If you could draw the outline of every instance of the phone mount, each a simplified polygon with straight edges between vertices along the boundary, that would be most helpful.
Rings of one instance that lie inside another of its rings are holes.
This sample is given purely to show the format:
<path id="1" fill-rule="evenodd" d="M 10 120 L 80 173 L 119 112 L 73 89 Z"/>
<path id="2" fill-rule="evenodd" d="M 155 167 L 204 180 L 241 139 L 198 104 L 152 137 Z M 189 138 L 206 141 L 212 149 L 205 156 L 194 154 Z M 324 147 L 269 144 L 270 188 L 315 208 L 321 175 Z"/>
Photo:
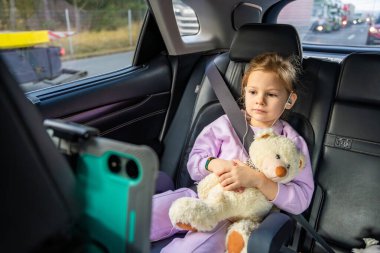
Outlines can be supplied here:
<path id="1" fill-rule="evenodd" d="M 100 243 L 110 252 L 150 252 L 149 238 L 151 213 L 151 202 L 155 187 L 155 180 L 158 169 L 158 159 L 154 151 L 147 146 L 130 144 L 100 137 L 97 129 L 79 124 L 65 122 L 61 120 L 45 120 L 44 124 L 51 137 L 60 151 L 68 157 L 77 179 L 77 193 L 84 210 L 79 224 L 89 235 L 93 239 Z"/>

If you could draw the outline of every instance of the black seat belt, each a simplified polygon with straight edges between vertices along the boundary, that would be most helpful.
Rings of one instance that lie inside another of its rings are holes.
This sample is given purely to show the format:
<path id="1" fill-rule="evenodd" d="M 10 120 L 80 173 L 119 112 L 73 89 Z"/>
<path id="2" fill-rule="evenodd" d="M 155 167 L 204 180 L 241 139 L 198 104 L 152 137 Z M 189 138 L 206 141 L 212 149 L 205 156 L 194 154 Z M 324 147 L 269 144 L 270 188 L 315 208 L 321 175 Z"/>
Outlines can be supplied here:
<path id="1" fill-rule="evenodd" d="M 209 64 L 206 70 L 206 75 L 223 109 L 227 115 L 233 127 L 245 149 L 248 153 L 250 145 L 254 138 L 254 134 L 253 130 L 249 126 L 246 130 L 246 121 L 241 111 L 227 85 L 224 79 L 220 73 L 214 61 L 210 64 Z M 302 214 L 298 215 L 288 214 L 291 216 L 300 224 L 301 224 L 304 229 L 311 234 L 315 241 L 319 243 L 326 252 L 331 253 L 335 253 L 332 249 L 326 242 L 315 230 L 304 217 Z M 246 133 L 247 143 L 243 140 Z"/>
<path id="2" fill-rule="evenodd" d="M 246 127 L 246 121 L 241 111 L 227 85 L 213 61 L 206 69 L 206 75 L 223 109 L 227 115 L 233 127 L 245 149 L 248 152 L 250 145 L 254 138 L 254 132 L 250 127 Z M 244 142 L 244 136 L 248 141 Z"/>

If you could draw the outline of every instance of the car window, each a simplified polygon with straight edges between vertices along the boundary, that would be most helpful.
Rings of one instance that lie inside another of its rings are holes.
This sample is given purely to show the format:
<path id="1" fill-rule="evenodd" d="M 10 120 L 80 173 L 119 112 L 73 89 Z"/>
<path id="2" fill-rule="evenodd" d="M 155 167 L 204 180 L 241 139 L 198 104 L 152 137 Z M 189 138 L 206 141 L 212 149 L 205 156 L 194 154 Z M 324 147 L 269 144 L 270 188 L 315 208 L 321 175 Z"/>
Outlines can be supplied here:
<path id="1" fill-rule="evenodd" d="M 199 31 L 199 24 L 198 19 L 193 9 L 189 6 L 185 4 L 180 0 L 173 0 L 173 9 L 178 28 L 181 36 L 196 35 Z"/>
<path id="2" fill-rule="evenodd" d="M 361 47 L 380 47 L 380 26 L 375 23 L 379 19 L 380 7 L 380 2 L 375 0 L 299 0 L 292 2 L 283 8 L 278 16 L 277 23 L 284 23 L 294 25 L 300 36 L 302 43 L 306 44 L 319 45 L 348 46 Z"/>
<path id="3" fill-rule="evenodd" d="M 42 0 L 30 0 L 22 1 L 10 0 L 0 2 L 0 54 L 17 80 L 25 91 L 31 91 L 61 85 L 76 80 L 96 76 L 125 68 L 131 65 L 138 37 L 147 8 L 145 1 L 139 0 L 128 0 L 124 1 L 114 0 L 101 1 L 95 0 L 58 0 L 54 1 Z"/>

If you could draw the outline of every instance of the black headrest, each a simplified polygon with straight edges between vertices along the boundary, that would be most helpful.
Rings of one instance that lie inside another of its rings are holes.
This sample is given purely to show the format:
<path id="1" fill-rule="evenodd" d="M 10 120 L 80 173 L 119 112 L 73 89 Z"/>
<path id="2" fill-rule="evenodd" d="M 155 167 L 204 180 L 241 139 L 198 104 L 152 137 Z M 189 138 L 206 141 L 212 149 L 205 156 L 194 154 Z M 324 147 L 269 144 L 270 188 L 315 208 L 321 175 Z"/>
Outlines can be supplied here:
<path id="1" fill-rule="evenodd" d="M 230 50 L 230 58 L 232 61 L 243 62 L 248 62 L 257 55 L 267 52 L 275 52 L 285 57 L 292 55 L 299 56 L 302 60 L 302 50 L 299 37 L 297 31 L 293 26 L 285 24 L 248 24 L 241 27 L 234 38 Z"/>
<path id="2" fill-rule="evenodd" d="M 372 53 L 354 53 L 345 58 L 342 64 L 338 88 L 337 99 L 359 102 L 376 104 L 380 104 L 380 54 Z"/>

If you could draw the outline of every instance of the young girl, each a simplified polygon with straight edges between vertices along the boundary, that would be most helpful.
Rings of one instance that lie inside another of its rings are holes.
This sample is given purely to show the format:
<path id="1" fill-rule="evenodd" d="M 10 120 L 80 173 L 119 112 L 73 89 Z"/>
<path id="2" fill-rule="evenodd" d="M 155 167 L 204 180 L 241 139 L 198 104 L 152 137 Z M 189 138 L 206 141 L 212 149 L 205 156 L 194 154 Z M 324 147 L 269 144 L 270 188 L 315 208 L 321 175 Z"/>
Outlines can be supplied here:
<path id="1" fill-rule="evenodd" d="M 244 111 L 248 124 L 254 132 L 264 128 L 272 127 L 275 132 L 292 140 L 305 156 L 306 165 L 300 174 L 292 181 L 286 184 L 278 184 L 266 178 L 264 174 L 247 166 L 248 155 L 244 149 L 227 116 L 223 115 L 204 128 L 197 138 L 190 154 L 187 166 L 192 179 L 197 182 L 210 173 L 214 173 L 219 176 L 219 181 L 225 190 L 231 190 L 240 191 L 245 188 L 254 187 L 258 189 L 275 205 L 281 209 L 294 214 L 302 213 L 309 206 L 314 188 L 313 178 L 308 150 L 304 139 L 286 122 L 279 119 L 285 110 L 292 108 L 297 99 L 297 95 L 294 90 L 293 84 L 297 77 L 297 68 L 290 59 L 286 59 L 274 53 L 268 53 L 256 57 L 251 61 L 250 65 L 243 78 L 242 85 L 242 95 L 245 106 Z M 160 252 L 225 252 L 225 238 L 229 221 L 221 222 L 212 232 L 188 232 L 184 238 L 176 238 Z M 168 211 L 172 202 L 178 198 L 186 196 L 196 197 L 196 193 L 190 189 L 182 188 L 175 191 L 169 191 L 153 196 L 153 210 L 151 236 L 152 242 L 172 235 L 180 230 L 172 226 L 168 216 Z"/>

